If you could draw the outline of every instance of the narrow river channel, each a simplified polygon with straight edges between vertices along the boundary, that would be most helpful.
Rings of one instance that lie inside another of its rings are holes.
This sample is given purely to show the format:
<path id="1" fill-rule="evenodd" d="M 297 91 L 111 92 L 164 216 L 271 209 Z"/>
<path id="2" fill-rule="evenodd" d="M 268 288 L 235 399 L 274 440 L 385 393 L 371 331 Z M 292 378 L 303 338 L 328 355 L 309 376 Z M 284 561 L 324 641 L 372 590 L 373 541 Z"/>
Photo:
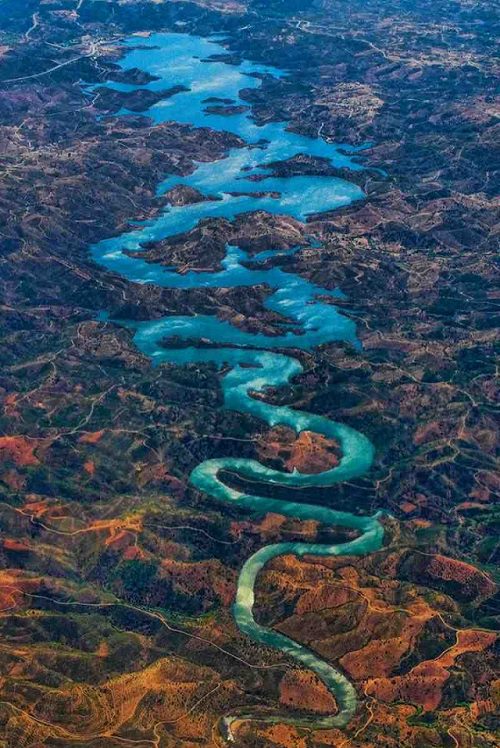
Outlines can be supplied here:
<path id="1" fill-rule="evenodd" d="M 155 363 L 213 362 L 231 369 L 221 378 L 226 408 L 254 415 L 272 427 L 282 423 L 298 432 L 309 430 L 339 441 L 343 457 L 336 467 L 315 475 L 279 472 L 250 459 L 230 457 L 207 460 L 196 467 L 190 476 L 191 484 L 214 499 L 260 513 L 274 512 L 295 518 L 316 520 L 326 525 L 347 527 L 359 531 L 355 540 L 340 544 L 285 542 L 265 546 L 249 558 L 241 568 L 233 613 L 240 630 L 258 643 L 276 648 L 316 673 L 336 697 L 338 713 L 319 717 L 272 716 L 267 719 L 327 728 L 345 726 L 356 712 L 357 693 L 346 677 L 307 648 L 277 632 L 257 624 L 253 615 L 255 581 L 261 569 L 272 559 L 283 554 L 329 556 L 369 554 L 381 548 L 384 533 L 379 514 L 370 517 L 337 511 L 328 507 L 245 494 L 225 484 L 219 474 L 227 470 L 251 481 L 295 488 L 333 485 L 368 472 L 373 458 L 373 446 L 364 435 L 340 423 L 290 408 L 271 405 L 251 394 L 288 383 L 303 370 L 298 360 L 284 353 L 282 349 L 308 349 L 334 341 L 346 341 L 359 348 L 354 322 L 339 312 L 332 300 L 341 292 L 326 290 L 279 268 L 258 267 L 272 253 L 266 252 L 253 258 L 252 269 L 244 265 L 248 258 L 241 248 L 229 246 L 221 271 L 180 273 L 126 254 L 124 250 L 141 250 L 141 245 L 189 230 L 208 217 L 232 219 L 240 213 L 259 209 L 304 220 L 308 214 L 331 210 L 363 198 L 360 188 L 340 178 L 299 176 L 284 178 L 269 177 L 258 183 L 251 176 L 265 174 L 262 163 L 288 159 L 298 153 L 328 158 L 336 167 L 361 168 L 353 158 L 356 149 L 302 136 L 287 130 L 284 122 L 257 125 L 244 110 L 228 116 L 207 112 L 207 99 L 228 100 L 238 107 L 244 104 L 239 91 L 261 85 L 261 75 L 283 76 L 280 70 L 247 62 L 235 65 L 208 58 L 227 53 L 219 41 L 180 34 L 152 34 L 148 39 L 128 38 L 120 64 L 123 69 L 137 67 L 159 78 L 145 85 L 137 86 L 108 81 L 105 86 L 126 92 L 141 88 L 157 91 L 180 85 L 188 89 L 154 105 L 145 113 L 157 123 L 172 121 L 234 133 L 249 145 L 231 150 L 219 161 L 197 164 L 192 175 L 168 178 L 157 188 L 160 195 L 179 183 L 220 199 L 178 207 L 168 206 L 158 217 L 125 234 L 103 241 L 91 248 L 94 259 L 102 265 L 136 283 L 151 283 L 171 288 L 236 287 L 266 284 L 273 290 L 265 304 L 294 323 L 276 337 L 242 331 L 227 322 L 208 316 L 172 316 L 148 322 L 125 323 L 134 330 L 134 342 Z M 178 349 L 162 347 L 161 341 L 170 336 L 191 341 L 207 337 L 218 347 L 204 348 L 190 344 Z M 227 737 L 232 740 L 231 717 L 226 718 Z"/>

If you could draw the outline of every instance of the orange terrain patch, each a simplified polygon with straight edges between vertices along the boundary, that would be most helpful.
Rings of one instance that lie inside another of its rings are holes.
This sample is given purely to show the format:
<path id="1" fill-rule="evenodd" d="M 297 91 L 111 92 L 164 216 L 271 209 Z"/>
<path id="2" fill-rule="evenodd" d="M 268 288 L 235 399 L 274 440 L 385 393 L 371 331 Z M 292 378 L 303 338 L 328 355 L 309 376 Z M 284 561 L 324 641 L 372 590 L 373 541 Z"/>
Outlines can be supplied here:
<path id="1" fill-rule="evenodd" d="M 38 441 L 29 439 L 22 436 L 4 436 L 0 438 L 0 462 L 9 461 L 18 466 L 30 466 L 39 464 L 39 459 L 35 456 L 34 451 L 38 445 Z"/>
<path id="2" fill-rule="evenodd" d="M 443 687 L 449 676 L 448 668 L 453 666 L 457 657 L 468 652 L 480 652 L 488 648 L 496 639 L 496 633 L 469 629 L 457 631 L 456 643 L 434 660 L 425 661 L 418 664 L 406 675 L 389 678 L 375 678 L 368 681 L 365 691 L 379 700 L 388 702 L 402 701 L 420 706 L 425 711 L 433 711 L 437 709 L 441 700 Z"/>
<path id="3" fill-rule="evenodd" d="M 327 688 L 313 672 L 302 670 L 291 670 L 285 674 L 280 683 L 279 689 L 280 693 L 280 703 L 284 705 L 312 712 L 323 714 L 334 714 L 337 710 L 337 706 L 334 698 Z"/>
<path id="4" fill-rule="evenodd" d="M 92 460 L 88 460 L 84 463 L 83 467 L 85 471 L 89 476 L 93 476 L 95 473 L 96 467 L 95 469 L 95 464 Z"/>
<path id="5" fill-rule="evenodd" d="M 465 562 L 447 557 L 439 554 L 434 554 L 427 565 L 425 570 L 427 574 L 434 578 L 452 582 L 460 584 L 469 595 L 475 597 L 482 596 L 487 597 L 495 592 L 496 586 L 493 581 L 480 571 L 473 566 Z"/>
<path id="6" fill-rule="evenodd" d="M 100 431 L 90 432 L 85 434 L 80 437 L 78 441 L 84 444 L 94 444 L 100 441 L 105 432 L 104 430 L 98 430 Z"/>
<path id="7" fill-rule="evenodd" d="M 306 743 L 305 738 L 301 737 L 298 731 L 294 727 L 283 724 L 277 724 L 260 733 L 262 737 L 280 748 L 306 748 Z"/>
<path id="8" fill-rule="evenodd" d="M 5 551 L 18 552 L 26 552 L 30 550 L 29 545 L 25 543 L 14 538 L 5 538 L 3 541 L 3 547 Z"/>
<path id="9" fill-rule="evenodd" d="M 339 462 L 339 446 L 336 441 L 328 439 L 324 436 L 310 431 L 302 431 L 298 435 L 291 429 L 279 426 L 266 433 L 261 439 L 258 447 L 261 458 L 271 460 L 281 460 L 285 469 L 291 472 L 295 469 L 302 473 L 316 474 L 335 467 Z"/>

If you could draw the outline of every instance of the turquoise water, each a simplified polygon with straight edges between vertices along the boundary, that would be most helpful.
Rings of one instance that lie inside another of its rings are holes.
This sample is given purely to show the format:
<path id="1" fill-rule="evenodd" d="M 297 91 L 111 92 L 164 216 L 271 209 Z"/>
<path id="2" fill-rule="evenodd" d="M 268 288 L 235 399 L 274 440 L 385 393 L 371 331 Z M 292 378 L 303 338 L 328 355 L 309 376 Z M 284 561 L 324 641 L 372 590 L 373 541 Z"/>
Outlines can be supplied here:
<path id="1" fill-rule="evenodd" d="M 224 321 L 205 315 L 167 317 L 153 321 L 124 323 L 133 329 L 135 345 L 157 365 L 163 363 L 211 362 L 232 367 L 221 379 L 225 408 L 259 417 L 270 426 L 285 425 L 297 431 L 309 430 L 339 441 L 343 457 L 337 467 L 318 474 L 282 473 L 245 458 L 220 458 L 204 461 L 192 471 L 190 483 L 213 498 L 262 514 L 269 512 L 358 530 L 357 538 L 340 544 L 288 542 L 265 546 L 250 557 L 241 569 L 233 612 L 240 630 L 257 642 L 277 648 L 317 674 L 337 698 L 338 713 L 321 717 L 273 717 L 268 719 L 325 727 L 345 726 L 356 712 L 357 693 L 346 677 L 305 647 L 281 634 L 257 624 L 253 616 L 254 588 L 259 571 L 272 559 L 284 554 L 326 556 L 368 554 L 382 547 L 383 531 L 379 513 L 370 518 L 325 507 L 246 494 L 225 484 L 219 475 L 227 470 L 246 479 L 294 488 L 332 485 L 365 474 L 373 459 L 373 446 L 362 433 L 323 417 L 267 403 L 253 396 L 269 387 L 286 385 L 303 370 L 298 360 L 282 352 L 285 348 L 306 349 L 334 341 L 345 341 L 359 348 L 354 322 L 339 312 L 334 302 L 342 293 L 338 290 L 326 290 L 277 267 L 265 268 L 258 265 L 276 253 L 267 250 L 255 256 L 249 268 L 247 254 L 238 247 L 228 245 L 221 271 L 177 273 L 175 269 L 162 267 L 125 254 L 124 250 L 141 250 L 141 243 L 159 240 L 193 228 L 204 218 L 218 216 L 230 219 L 245 211 L 260 210 L 289 215 L 302 221 L 310 214 L 334 209 L 363 198 L 360 188 L 342 179 L 323 177 L 266 178 L 255 183 L 248 176 L 267 174 L 264 164 L 300 153 L 328 158 L 333 164 L 355 170 L 361 168 L 353 158 L 356 150 L 291 133 L 282 122 L 257 126 L 245 112 L 227 117 L 206 113 L 207 97 L 230 99 L 241 105 L 240 90 L 259 86 L 263 75 L 283 76 L 282 71 L 246 62 L 236 66 L 206 59 L 212 55 L 226 52 L 219 42 L 181 34 L 154 34 L 146 40 L 130 38 L 123 43 L 127 49 L 120 63 L 124 69 L 137 67 L 161 78 L 143 87 L 158 90 L 181 84 L 191 88 L 151 107 L 146 113 L 158 124 L 169 120 L 236 133 L 247 145 L 232 149 L 217 162 L 197 163 L 192 175 L 168 178 L 157 188 L 160 194 L 181 183 L 221 199 L 180 207 L 167 207 L 157 218 L 137 225 L 129 232 L 97 244 L 92 249 L 93 257 L 101 264 L 137 283 L 152 283 L 169 288 L 238 287 L 266 284 L 271 290 L 265 305 L 288 320 L 282 327 L 282 333 L 272 337 L 243 331 Z M 232 197 L 230 191 L 258 192 L 279 191 L 279 198 L 252 196 Z M 189 342 L 182 348 L 162 348 L 161 341 L 172 336 Z M 106 85 L 128 91 L 141 87 L 110 82 Z M 216 347 L 197 347 L 200 337 L 215 343 Z M 228 738 L 232 740 L 231 717 L 226 719 Z M 138 43 L 148 48 L 133 49 Z"/>

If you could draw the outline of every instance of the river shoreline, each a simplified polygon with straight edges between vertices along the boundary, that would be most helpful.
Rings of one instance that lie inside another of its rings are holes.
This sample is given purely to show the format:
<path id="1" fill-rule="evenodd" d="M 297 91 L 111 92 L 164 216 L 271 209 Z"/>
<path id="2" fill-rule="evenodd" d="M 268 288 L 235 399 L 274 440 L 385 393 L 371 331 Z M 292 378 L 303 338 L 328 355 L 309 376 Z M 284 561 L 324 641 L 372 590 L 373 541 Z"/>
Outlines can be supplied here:
<path id="1" fill-rule="evenodd" d="M 221 271 L 183 273 L 140 259 L 144 246 L 190 230 L 206 218 L 222 217 L 230 221 L 242 213 L 258 209 L 305 221 L 308 215 L 333 210 L 364 198 L 359 186 L 332 175 L 277 177 L 266 173 L 265 163 L 283 162 L 299 153 L 328 160 L 336 169 L 359 171 L 360 165 L 351 156 L 357 150 L 288 132 L 285 122 L 258 126 L 237 106 L 229 117 L 206 107 L 207 94 L 239 102 L 239 92 L 243 87 L 258 86 L 263 75 L 285 75 L 280 71 L 246 62 L 231 67 L 215 58 L 225 49 L 216 42 L 182 34 L 154 34 L 138 48 L 133 37 L 123 44 L 131 48 L 120 61 L 121 68 L 140 68 L 153 79 L 143 87 L 109 81 L 109 87 L 128 94 L 139 88 L 151 91 L 178 88 L 178 92 L 165 100 L 155 101 L 145 113 L 156 123 L 169 120 L 231 132 L 249 145 L 231 150 L 220 161 L 196 164 L 195 172 L 185 177 L 167 177 L 158 188 L 159 196 L 183 185 L 203 195 L 215 195 L 217 199 L 167 207 L 159 216 L 118 237 L 106 240 L 91 248 L 94 259 L 108 269 L 120 273 L 132 282 L 156 284 L 168 288 L 235 288 L 263 283 L 273 290 L 265 306 L 293 321 L 294 329 L 275 337 L 240 330 L 229 323 L 204 315 L 165 318 L 146 322 L 120 322 L 134 330 L 134 343 L 156 366 L 164 362 L 180 364 L 205 361 L 232 367 L 222 378 L 225 408 L 258 417 L 272 427 L 285 424 L 297 433 L 308 430 L 338 440 L 343 455 L 338 465 L 319 474 L 283 473 L 246 458 L 223 458 L 207 460 L 191 471 L 190 484 L 216 500 L 237 504 L 255 513 L 275 512 L 293 518 L 310 519 L 359 531 L 358 538 L 342 544 L 282 543 L 265 546 L 248 558 L 240 572 L 233 614 L 240 630 L 258 643 L 277 648 L 318 675 L 335 697 L 339 708 L 337 714 L 308 718 L 267 716 L 256 718 L 324 728 L 347 726 L 357 708 L 356 690 L 344 675 L 303 646 L 279 633 L 258 625 L 253 616 L 254 588 L 259 571 L 272 559 L 284 554 L 325 556 L 358 555 L 374 552 L 382 546 L 384 533 L 379 513 L 368 518 L 324 507 L 245 494 L 226 485 L 218 476 L 225 470 L 273 485 L 299 487 L 329 486 L 366 473 L 372 464 L 373 447 L 367 438 L 355 430 L 319 416 L 269 404 L 253 395 L 272 387 L 287 385 L 303 370 L 298 360 L 273 349 L 309 349 L 334 341 L 344 341 L 359 349 L 354 322 L 326 300 L 342 297 L 339 289 L 329 291 L 275 267 L 260 268 L 260 262 L 272 260 L 273 251 L 260 252 L 249 267 L 247 254 L 237 246 L 227 246 Z M 231 723 L 236 717 L 224 718 L 228 741 L 232 741 Z M 180 342 L 179 347 L 162 345 L 169 338 Z M 212 345 L 195 346 L 188 343 L 202 339 Z M 266 186 L 258 191 L 250 188 L 256 183 Z"/>

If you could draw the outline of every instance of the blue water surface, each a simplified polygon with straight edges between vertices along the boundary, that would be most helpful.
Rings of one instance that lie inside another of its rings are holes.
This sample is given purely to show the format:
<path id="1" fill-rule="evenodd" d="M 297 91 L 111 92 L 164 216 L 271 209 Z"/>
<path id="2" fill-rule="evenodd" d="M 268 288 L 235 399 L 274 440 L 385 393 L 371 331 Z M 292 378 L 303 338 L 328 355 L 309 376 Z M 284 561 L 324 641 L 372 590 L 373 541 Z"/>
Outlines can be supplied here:
<path id="1" fill-rule="evenodd" d="M 127 324 L 134 330 L 134 343 L 157 365 L 165 362 L 181 364 L 204 361 L 232 367 L 221 379 L 225 407 L 260 418 L 270 426 L 285 425 L 299 432 L 307 429 L 338 441 L 343 455 L 338 466 L 318 474 L 283 473 L 246 458 L 219 458 L 205 461 L 192 470 L 191 483 L 214 500 L 236 505 L 256 513 L 277 512 L 287 516 L 355 529 L 357 536 L 345 543 L 333 544 L 286 542 L 265 546 L 248 559 L 241 570 L 233 613 L 241 631 L 259 643 L 276 648 L 316 673 L 336 697 L 339 712 L 321 717 L 273 716 L 265 719 L 324 728 L 345 726 L 356 712 L 357 692 L 346 677 L 314 652 L 282 634 L 259 625 L 253 617 L 254 589 L 258 573 L 270 560 L 284 554 L 333 556 L 366 554 L 381 548 L 384 532 L 378 514 L 367 518 L 328 507 L 298 502 L 296 490 L 289 501 L 249 494 L 228 486 L 221 477 L 227 471 L 238 474 L 257 486 L 259 482 L 293 488 L 329 486 L 362 475 L 370 468 L 374 450 L 369 440 L 356 430 L 323 417 L 265 402 L 266 387 L 286 385 L 303 370 L 297 359 L 284 353 L 284 349 L 311 349 L 326 342 L 343 341 L 359 347 L 354 322 L 338 310 L 335 304 L 341 291 L 325 290 L 301 277 L 272 266 L 259 267 L 276 254 L 292 254 L 297 248 L 275 253 L 271 247 L 251 259 L 240 247 L 228 246 L 220 271 L 183 273 L 127 255 L 124 250 L 142 251 L 142 243 L 161 240 L 195 227 L 203 219 L 219 217 L 231 220 L 242 213 L 258 210 L 291 216 L 303 222 L 310 214 L 336 209 L 363 198 L 362 189 L 346 180 L 330 177 L 267 178 L 256 182 L 250 177 L 267 175 L 265 164 L 301 153 L 329 159 L 333 165 L 355 171 L 363 167 L 354 159 L 357 150 L 292 133 L 282 121 L 257 125 L 248 111 L 230 116 L 207 113 L 207 98 L 214 97 L 245 105 L 241 90 L 260 87 L 263 76 L 282 77 L 283 71 L 245 61 L 236 66 L 209 58 L 227 52 L 220 41 L 181 34 L 157 33 L 145 40 L 134 36 L 124 42 L 125 53 L 119 62 L 123 69 L 137 67 L 160 78 L 142 87 L 108 81 L 107 86 L 127 92 L 141 87 L 157 91 L 180 85 L 190 88 L 150 107 L 146 113 L 157 124 L 171 121 L 233 133 L 242 139 L 241 147 L 231 149 L 217 161 L 197 163 L 189 176 L 168 176 L 158 188 L 158 195 L 181 183 L 217 199 L 180 207 L 169 206 L 153 220 L 137 224 L 131 231 L 96 244 L 91 250 L 96 261 L 132 281 L 179 289 L 246 287 L 264 283 L 270 290 L 265 306 L 283 316 L 282 332 L 274 336 L 248 332 L 213 316 L 186 314 Z M 161 346 L 165 338 L 183 339 L 189 343 L 178 348 Z M 232 717 L 225 717 L 227 738 L 232 741 Z M 278 197 L 255 195 L 262 190 L 279 193 Z M 255 193 L 236 197 L 231 192 Z M 313 238 L 309 246 L 318 247 Z"/>

